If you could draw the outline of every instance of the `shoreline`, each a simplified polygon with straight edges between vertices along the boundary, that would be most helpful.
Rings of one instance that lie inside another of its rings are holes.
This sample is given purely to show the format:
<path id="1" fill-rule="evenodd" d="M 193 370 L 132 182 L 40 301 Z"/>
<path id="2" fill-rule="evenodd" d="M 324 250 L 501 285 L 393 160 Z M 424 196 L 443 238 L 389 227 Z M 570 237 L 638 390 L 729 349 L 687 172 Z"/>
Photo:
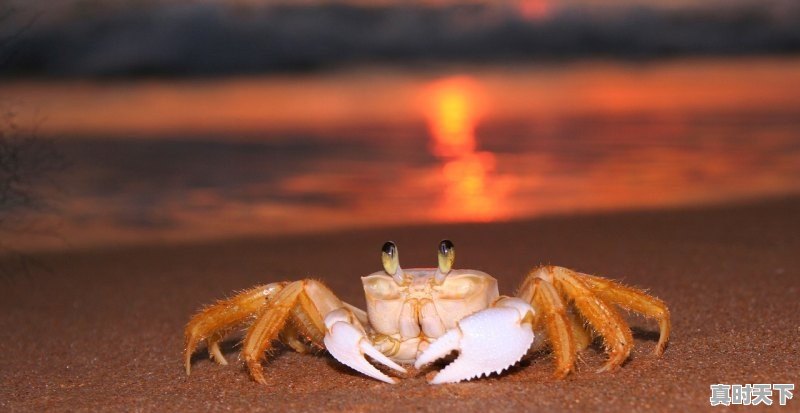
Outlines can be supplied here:
<path id="1" fill-rule="evenodd" d="M 264 242 L 278 242 L 282 240 L 296 240 L 311 237 L 330 237 L 355 235 L 359 233 L 378 232 L 388 233 L 437 227 L 482 226 L 502 226 L 525 225 L 537 222 L 556 221 L 568 221 L 574 218 L 611 218 L 624 215 L 640 215 L 670 213 L 688 213 L 694 211 L 726 211 L 732 209 L 746 209 L 785 203 L 800 202 L 800 193 L 768 193 L 759 195 L 743 196 L 726 199 L 711 200 L 655 206 L 642 205 L 625 208 L 613 207 L 549 213 L 525 217 L 511 217 L 507 219 L 499 219 L 488 222 L 472 221 L 448 222 L 426 222 L 394 223 L 386 225 L 367 224 L 356 227 L 334 227 L 315 230 L 301 230 L 282 233 L 246 234 L 237 234 L 215 237 L 211 236 L 194 239 L 164 239 L 154 238 L 126 241 L 116 244 L 101 245 L 97 243 L 69 246 L 67 241 L 62 247 L 23 248 L 13 251 L 30 256 L 47 256 L 67 254 L 88 254 L 105 252 L 144 249 L 152 247 L 166 248 L 207 247 L 229 243 Z M 9 257 L 0 253 L 0 263 Z M 63 237 L 55 235 L 58 239 Z"/>

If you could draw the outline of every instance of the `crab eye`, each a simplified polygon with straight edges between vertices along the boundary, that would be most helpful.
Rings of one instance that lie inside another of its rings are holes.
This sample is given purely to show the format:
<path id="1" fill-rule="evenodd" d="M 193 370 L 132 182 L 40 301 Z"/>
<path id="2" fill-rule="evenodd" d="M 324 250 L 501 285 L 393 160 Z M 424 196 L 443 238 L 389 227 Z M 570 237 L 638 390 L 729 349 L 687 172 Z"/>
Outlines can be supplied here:
<path id="1" fill-rule="evenodd" d="M 382 248 L 381 258 L 383 267 L 385 272 L 390 275 L 395 275 L 399 267 L 399 261 L 398 250 L 395 244 L 391 241 L 387 241 Z"/>
<path id="2" fill-rule="evenodd" d="M 449 240 L 445 239 L 440 242 L 438 249 L 438 266 L 439 270 L 442 274 L 446 274 L 450 272 L 453 266 L 455 258 L 455 253 L 454 244 Z"/>

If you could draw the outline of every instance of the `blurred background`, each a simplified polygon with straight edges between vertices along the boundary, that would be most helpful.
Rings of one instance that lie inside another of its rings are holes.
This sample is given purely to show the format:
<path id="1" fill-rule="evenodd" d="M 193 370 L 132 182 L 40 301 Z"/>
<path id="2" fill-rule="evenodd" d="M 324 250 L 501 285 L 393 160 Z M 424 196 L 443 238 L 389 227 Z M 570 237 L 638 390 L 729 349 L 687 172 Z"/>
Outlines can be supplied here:
<path id="1" fill-rule="evenodd" d="M 365 1 L 151 0 L 0 0 L 0 232 L 4 247 L 20 250 L 57 249 L 291 234 L 386 225 L 510 220 L 544 215 L 723 203 L 800 194 L 800 4 L 795 0 L 668 1 L 664 0 Z"/>

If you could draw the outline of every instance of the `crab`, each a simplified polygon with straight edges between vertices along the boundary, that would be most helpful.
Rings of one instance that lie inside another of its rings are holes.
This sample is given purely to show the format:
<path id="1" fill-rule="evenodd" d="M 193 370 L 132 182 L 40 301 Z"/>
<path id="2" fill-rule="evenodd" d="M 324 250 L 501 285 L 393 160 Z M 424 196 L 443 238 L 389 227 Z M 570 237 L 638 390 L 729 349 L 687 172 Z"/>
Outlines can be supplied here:
<path id="1" fill-rule="evenodd" d="M 442 240 L 438 248 L 438 268 L 400 268 L 397 246 L 391 241 L 384 244 L 381 254 L 383 270 L 362 277 L 367 306 L 366 312 L 342 301 L 320 281 L 309 279 L 260 285 L 203 309 L 186 325 L 184 358 L 186 373 L 190 374 L 192 354 L 204 340 L 210 357 L 219 364 L 228 364 L 220 349 L 220 342 L 238 327 L 249 323 L 240 354 L 253 380 L 266 385 L 261 360 L 276 340 L 301 353 L 326 350 L 338 361 L 367 376 L 388 383 L 396 383 L 397 379 L 388 375 L 389 369 L 405 375 L 407 364 L 420 369 L 457 351 L 458 357 L 432 377 L 430 384 L 453 383 L 503 372 L 540 347 L 548 344 L 555 358 L 554 377 L 561 379 L 574 371 L 577 354 L 591 343 L 594 335 L 601 337 L 609 359 L 597 372 L 615 370 L 629 357 L 633 344 L 631 330 L 614 307 L 618 306 L 659 322 L 660 336 L 655 349 L 655 356 L 663 355 L 670 333 L 670 313 L 664 302 L 641 291 L 607 279 L 556 266 L 541 266 L 530 271 L 514 297 L 500 296 L 496 279 L 479 270 L 453 269 L 456 249 L 450 240 Z M 381 371 L 366 358 L 387 368 Z"/>

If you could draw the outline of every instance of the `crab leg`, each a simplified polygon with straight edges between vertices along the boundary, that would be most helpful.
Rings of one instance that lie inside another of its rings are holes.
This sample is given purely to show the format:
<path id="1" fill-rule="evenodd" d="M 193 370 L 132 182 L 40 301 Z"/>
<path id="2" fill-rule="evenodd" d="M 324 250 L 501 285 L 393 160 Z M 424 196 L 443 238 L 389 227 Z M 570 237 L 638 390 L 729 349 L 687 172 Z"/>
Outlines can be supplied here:
<path id="1" fill-rule="evenodd" d="M 549 338 L 549 342 L 555 358 L 556 369 L 553 375 L 557 378 L 564 378 L 573 370 L 576 358 L 576 347 L 575 338 L 572 332 L 573 326 L 567 312 L 566 306 L 556 290 L 550 283 L 538 278 L 531 277 L 522 285 L 520 297 L 533 305 L 537 314 L 535 325 L 536 330 L 543 324 Z"/>
<path id="2" fill-rule="evenodd" d="M 323 348 L 323 344 L 332 346 L 329 351 L 341 361 L 359 371 L 365 370 L 362 364 L 370 365 L 363 356 L 366 354 L 388 366 L 404 372 L 405 370 L 378 352 L 366 338 L 362 324 L 368 319 L 365 312 L 340 300 L 323 284 L 314 280 L 304 280 L 290 283 L 284 282 L 255 287 L 227 300 L 223 300 L 201 311 L 192 318 L 185 329 L 186 345 L 184 354 L 187 374 L 189 374 L 191 355 L 201 341 L 207 340 L 209 353 L 219 364 L 227 364 L 219 348 L 219 343 L 229 332 L 249 318 L 255 315 L 255 320 L 248 329 L 243 343 L 242 356 L 253 379 L 258 382 L 265 383 L 261 361 L 265 352 L 271 348 L 271 341 L 279 339 L 300 353 Z M 354 341 L 352 348 L 341 351 L 342 345 Z M 346 325 L 337 322 L 343 313 L 346 317 Z M 327 314 L 333 314 L 332 318 L 323 318 Z M 355 351 L 360 358 L 349 354 Z"/>
<path id="3" fill-rule="evenodd" d="M 271 347 L 271 341 L 277 338 L 289 317 L 291 311 L 294 306 L 298 296 L 302 291 L 302 282 L 292 282 L 279 292 L 275 296 L 262 310 L 255 322 L 249 328 L 243 344 L 242 354 L 252 378 L 259 383 L 266 384 L 263 374 L 263 368 L 260 362 L 265 351 Z"/>
<path id="4" fill-rule="evenodd" d="M 670 313 L 665 303 L 659 299 L 648 295 L 640 290 L 626 286 L 614 281 L 582 273 L 571 274 L 585 283 L 592 291 L 596 295 L 605 300 L 628 310 L 643 314 L 644 316 L 656 319 L 659 323 L 660 337 L 654 352 L 658 356 L 663 354 L 670 335 Z"/>
<path id="5" fill-rule="evenodd" d="M 261 361 L 266 351 L 271 348 L 271 342 L 279 336 L 286 326 L 288 320 L 292 318 L 295 322 L 287 333 L 293 334 L 292 329 L 320 348 L 323 336 L 326 330 L 322 315 L 345 306 L 331 291 L 320 282 L 313 280 L 303 280 L 290 283 L 274 296 L 262 310 L 248 331 L 243 344 L 242 354 L 252 378 L 259 383 L 265 383 Z M 297 343 L 290 340 L 289 344 L 294 348 Z"/>
<path id="6" fill-rule="evenodd" d="M 326 349 L 339 361 L 367 375 L 389 382 L 394 382 L 366 361 L 364 354 L 394 369 L 405 372 L 403 368 L 393 362 L 376 350 L 368 340 L 358 319 L 360 314 L 351 310 L 352 306 L 342 302 L 325 285 L 313 280 L 304 280 L 289 284 L 276 294 L 263 309 L 248 331 L 244 341 L 242 355 L 254 380 L 262 384 L 266 383 L 261 362 L 265 352 L 271 347 L 271 342 L 284 332 L 284 339 L 300 334 L 313 344 L 322 347 L 323 342 Z M 288 344 L 296 349 L 301 348 L 299 340 L 288 338 Z M 287 322 L 291 318 L 296 322 L 288 327 Z M 323 314 L 327 315 L 323 320 Z"/>
<path id="7" fill-rule="evenodd" d="M 568 312 L 567 315 L 571 323 L 573 340 L 577 351 L 581 351 L 587 348 L 592 342 L 592 338 L 591 333 L 587 330 L 585 321 L 578 315 L 573 312 Z"/>
<path id="8" fill-rule="evenodd" d="M 229 299 L 223 300 L 199 312 L 190 320 L 185 329 L 185 341 L 184 358 L 186 372 L 189 376 L 191 369 L 191 356 L 200 342 L 207 339 L 209 355 L 219 364 L 228 364 L 219 348 L 219 342 L 231 331 L 250 317 L 258 312 L 267 302 L 273 296 L 284 287 L 285 283 L 274 283 L 258 286 L 245 291 Z"/>
<path id="9" fill-rule="evenodd" d="M 593 294 L 589 287 L 582 281 L 572 275 L 573 271 L 558 267 L 547 268 L 553 278 L 555 286 L 564 292 L 573 302 L 578 311 L 585 317 L 596 331 L 603 337 L 605 348 L 609 355 L 609 359 L 604 366 L 600 368 L 598 372 L 613 370 L 622 364 L 628 357 L 633 345 L 632 333 L 626 323 L 622 318 L 619 313 L 601 299 Z"/>
<path id="10" fill-rule="evenodd" d="M 299 338 L 305 335 L 300 331 L 295 323 L 287 322 L 284 328 L 279 335 L 279 341 L 287 345 L 297 352 L 302 354 L 311 353 L 317 350 L 314 341 L 304 341 Z"/>
<path id="11" fill-rule="evenodd" d="M 317 284 L 307 285 L 305 291 L 298 296 L 299 304 L 292 309 L 292 323 L 287 323 L 280 335 L 280 340 L 300 353 L 306 353 L 324 349 L 324 336 L 327 330 L 320 312 L 306 309 L 315 309 L 313 296 L 318 301 L 334 298 L 333 293 Z M 362 310 L 343 301 L 344 308 L 352 314 L 362 325 L 368 323 L 366 313 Z M 338 299 L 332 303 L 338 306 Z"/>

